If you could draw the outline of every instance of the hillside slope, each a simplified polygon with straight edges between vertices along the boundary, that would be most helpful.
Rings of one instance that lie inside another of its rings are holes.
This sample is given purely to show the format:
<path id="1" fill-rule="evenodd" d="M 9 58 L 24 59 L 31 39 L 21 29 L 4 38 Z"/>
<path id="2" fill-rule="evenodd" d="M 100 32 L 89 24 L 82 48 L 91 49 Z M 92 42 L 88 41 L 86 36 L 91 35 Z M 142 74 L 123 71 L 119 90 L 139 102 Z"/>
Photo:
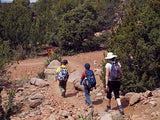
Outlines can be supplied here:
<path id="1" fill-rule="evenodd" d="M 73 84 L 69 81 L 67 85 L 67 89 L 66 98 L 61 98 L 60 91 L 58 86 L 58 82 L 54 81 L 49 81 L 49 86 L 44 87 L 44 88 L 32 86 L 27 83 L 22 87 L 24 88 L 20 88 L 16 95 L 16 100 L 23 101 L 24 104 L 21 113 L 17 114 L 16 116 L 12 116 L 12 120 L 54 120 L 52 115 L 54 114 L 54 117 L 57 118 L 60 116 L 67 117 L 66 119 L 73 120 L 68 117 L 76 118 L 80 114 L 87 115 L 90 110 L 85 104 L 84 92 L 75 90 Z M 129 106 L 129 102 L 121 96 L 124 109 L 126 115 L 133 120 L 149 120 L 153 119 L 155 120 L 159 120 L 160 106 L 160 90 L 158 89 L 153 92 L 153 96 L 145 99 L 137 104 L 133 105 L 134 106 Z M 42 58 L 29 59 L 22 61 L 21 60 L 19 64 L 15 64 L 9 69 L 11 73 L 11 80 L 15 80 L 26 81 L 31 80 L 29 79 L 38 75 L 36 74 L 44 69 L 44 63 L 47 59 L 47 57 L 40 57 Z M 91 64 L 91 69 L 96 70 L 101 68 L 101 62 L 104 58 L 103 53 L 106 51 L 94 51 L 96 52 L 82 53 L 77 55 L 71 56 L 65 56 L 64 59 L 68 59 L 69 63 L 68 67 L 70 72 L 72 72 L 76 70 L 80 71 L 84 71 L 84 64 L 87 62 Z M 102 91 L 103 96 L 104 98 L 106 94 L 103 90 L 102 84 L 99 78 L 99 71 L 96 75 L 98 84 L 98 88 L 91 93 L 91 98 L 93 102 L 94 108 L 94 113 L 95 115 L 99 113 L 104 112 L 105 108 L 106 108 L 107 102 L 105 98 L 101 99 L 95 99 L 95 91 Z M 42 94 L 44 97 L 42 104 L 34 109 L 29 107 L 29 103 L 27 99 L 38 94 Z M 114 98 L 112 104 L 112 109 L 117 111 L 117 105 Z M 6 99 L 6 92 L 2 91 L 3 101 L 7 100 Z M 156 105 L 151 104 L 150 102 L 155 102 Z"/>

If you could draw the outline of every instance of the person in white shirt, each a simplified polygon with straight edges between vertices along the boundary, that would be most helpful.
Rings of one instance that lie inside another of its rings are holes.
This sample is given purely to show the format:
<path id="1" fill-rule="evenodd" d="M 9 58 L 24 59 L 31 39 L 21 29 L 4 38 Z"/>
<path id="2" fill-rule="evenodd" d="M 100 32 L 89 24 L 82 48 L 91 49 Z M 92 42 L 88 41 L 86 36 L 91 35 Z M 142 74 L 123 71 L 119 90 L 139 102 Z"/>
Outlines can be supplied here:
<path id="1" fill-rule="evenodd" d="M 124 113 L 123 109 L 119 95 L 120 83 L 121 75 L 122 77 L 121 65 L 118 61 L 117 63 L 116 60 L 117 55 L 113 54 L 112 52 L 108 52 L 107 57 L 104 58 L 108 60 L 108 61 L 105 67 L 106 69 L 106 85 L 107 95 L 108 103 L 107 107 L 105 111 L 108 112 L 111 108 L 111 97 L 112 99 L 111 93 L 114 92 L 114 95 L 116 100 L 121 114 L 124 115 Z"/>

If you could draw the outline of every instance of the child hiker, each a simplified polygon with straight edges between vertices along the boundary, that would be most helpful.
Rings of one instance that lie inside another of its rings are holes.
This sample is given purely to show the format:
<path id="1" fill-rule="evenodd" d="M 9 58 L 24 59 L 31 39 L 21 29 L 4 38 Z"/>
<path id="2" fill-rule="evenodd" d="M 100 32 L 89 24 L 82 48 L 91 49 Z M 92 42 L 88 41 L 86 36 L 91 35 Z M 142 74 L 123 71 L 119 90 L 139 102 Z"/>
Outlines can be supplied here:
<path id="1" fill-rule="evenodd" d="M 89 107 L 93 107 L 92 103 L 90 99 L 90 92 L 93 87 L 97 88 L 96 87 L 96 80 L 94 74 L 92 70 L 90 70 L 90 65 L 91 64 L 87 63 L 84 65 L 85 69 L 85 70 L 82 75 L 81 78 L 80 84 L 82 85 L 83 83 L 84 89 L 86 100 L 85 101 L 88 106 L 89 104 Z"/>
<path id="2" fill-rule="evenodd" d="M 61 64 L 63 64 L 59 67 L 58 67 L 56 72 L 57 74 L 57 78 L 59 82 L 59 86 L 61 91 L 61 96 L 64 97 L 65 97 L 66 89 L 67 81 L 69 77 L 68 68 L 66 66 L 68 63 L 68 61 L 64 59 Z"/>
<path id="3" fill-rule="evenodd" d="M 119 95 L 120 83 L 121 77 L 122 75 L 121 66 L 119 62 L 116 62 L 115 57 L 116 59 L 117 55 L 115 55 L 111 52 L 108 52 L 107 57 L 104 58 L 108 60 L 108 62 L 105 67 L 106 69 L 106 87 L 107 93 L 108 103 L 107 107 L 105 111 L 108 112 L 111 108 L 111 96 L 112 98 L 111 94 L 113 90 L 114 94 L 116 100 L 121 114 L 124 115 L 124 113 L 123 109 Z"/>

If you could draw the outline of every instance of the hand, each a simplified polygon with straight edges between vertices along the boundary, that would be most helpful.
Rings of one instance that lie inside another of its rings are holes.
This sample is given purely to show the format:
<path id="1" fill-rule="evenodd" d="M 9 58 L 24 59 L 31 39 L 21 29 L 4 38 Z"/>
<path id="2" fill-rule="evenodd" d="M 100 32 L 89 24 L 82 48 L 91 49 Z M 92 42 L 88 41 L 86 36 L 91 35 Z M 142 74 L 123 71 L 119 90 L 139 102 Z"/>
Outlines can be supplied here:
<path id="1" fill-rule="evenodd" d="M 109 89 L 108 85 L 106 85 L 106 86 L 106 90 L 108 93 Z"/>

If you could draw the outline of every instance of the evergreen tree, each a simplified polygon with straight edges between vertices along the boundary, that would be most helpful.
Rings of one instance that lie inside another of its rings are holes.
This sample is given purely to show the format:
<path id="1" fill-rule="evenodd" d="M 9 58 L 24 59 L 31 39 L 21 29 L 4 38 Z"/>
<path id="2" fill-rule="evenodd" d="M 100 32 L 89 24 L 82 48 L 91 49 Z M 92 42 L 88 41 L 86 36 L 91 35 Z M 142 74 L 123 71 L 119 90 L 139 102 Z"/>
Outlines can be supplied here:
<path id="1" fill-rule="evenodd" d="M 160 66 L 160 13 L 156 11 L 160 8 L 158 7 L 154 7 L 150 4 L 152 3 L 147 2 L 144 0 L 137 0 L 133 1 L 131 0 L 128 8 L 125 13 L 125 18 L 124 16 L 122 27 L 118 29 L 118 32 L 114 34 L 111 40 L 110 46 L 109 50 L 115 52 L 118 56 L 122 65 L 123 71 L 122 86 L 121 91 L 126 92 L 130 91 L 139 92 L 144 91 L 148 89 L 153 89 L 156 87 L 160 87 L 159 79 L 160 77 L 160 72 L 159 74 Z"/>
<path id="2" fill-rule="evenodd" d="M 58 33 L 58 37 L 59 43 L 62 48 L 66 50 L 71 50 L 80 51 L 82 47 L 83 40 L 86 38 L 87 39 L 91 37 L 94 33 L 96 30 L 97 24 L 96 20 L 97 18 L 97 14 L 93 7 L 89 3 L 87 4 L 83 4 L 83 5 L 76 8 L 64 14 L 63 15 L 60 21 L 60 23 Z"/>
<path id="3" fill-rule="evenodd" d="M 25 48 L 27 48 L 29 43 L 29 34 L 30 28 L 32 21 L 32 14 L 29 7 L 29 0 L 14 0 L 13 3 L 5 4 L 2 5 L 2 10 L 0 12 L 0 16 L 1 16 L 0 20 L 1 26 L 1 34 L 0 36 L 5 40 L 9 40 L 11 45 L 11 48 L 16 49 L 16 46 L 20 44 L 21 45 Z"/>
<path id="4" fill-rule="evenodd" d="M 0 39 L 0 78 L 1 80 L 1 76 L 5 67 L 6 63 L 9 63 L 11 57 L 10 56 L 10 51 L 9 42 L 7 41 L 3 41 L 1 37 Z"/>

